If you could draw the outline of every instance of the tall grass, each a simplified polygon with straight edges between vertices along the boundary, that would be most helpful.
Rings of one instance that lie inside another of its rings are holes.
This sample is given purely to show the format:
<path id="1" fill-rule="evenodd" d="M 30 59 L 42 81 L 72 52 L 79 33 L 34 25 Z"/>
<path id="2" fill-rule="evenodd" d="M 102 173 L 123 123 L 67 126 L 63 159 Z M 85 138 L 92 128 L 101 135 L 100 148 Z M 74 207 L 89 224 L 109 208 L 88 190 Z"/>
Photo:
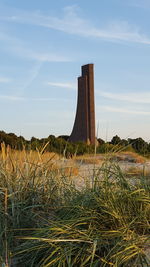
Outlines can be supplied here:
<path id="1" fill-rule="evenodd" d="M 15 232 L 12 230 L 39 226 L 38 225 L 38 219 L 43 213 L 45 217 L 47 213 L 53 212 L 53 207 L 61 205 L 64 200 L 64 183 L 67 184 L 67 178 L 62 174 L 63 170 L 57 168 L 55 165 L 56 160 L 58 156 L 52 153 L 47 153 L 43 154 L 39 152 L 32 152 L 34 151 L 26 152 L 25 150 L 21 152 L 13 151 L 8 147 L 6 148 L 4 144 L 2 144 L 2 151 L 0 157 L 0 264 L 5 263 L 6 265 L 10 265 L 10 255 L 13 248 L 17 246 L 18 242 L 14 237 Z M 71 183 L 69 180 L 68 188 L 71 189 Z"/>
<path id="2" fill-rule="evenodd" d="M 101 266 L 149 266 L 148 257 L 147 252 L 149 248 L 150 212 L 150 186 L 149 177 L 143 175 L 139 178 L 128 179 L 127 175 L 122 172 L 118 165 L 106 160 L 99 169 L 94 169 L 91 179 L 92 183 L 85 182 L 84 187 L 77 190 L 73 177 L 56 164 L 57 156 L 53 154 L 45 154 L 38 152 L 28 152 L 24 151 L 20 152 L 12 151 L 8 148 L 2 145 L 2 150 L 0 164 L 0 240 L 0 262 L 1 266 L 17 266 L 21 267 L 44 266 L 42 267 L 53 266 L 65 267 L 86 266 L 92 267 Z"/>

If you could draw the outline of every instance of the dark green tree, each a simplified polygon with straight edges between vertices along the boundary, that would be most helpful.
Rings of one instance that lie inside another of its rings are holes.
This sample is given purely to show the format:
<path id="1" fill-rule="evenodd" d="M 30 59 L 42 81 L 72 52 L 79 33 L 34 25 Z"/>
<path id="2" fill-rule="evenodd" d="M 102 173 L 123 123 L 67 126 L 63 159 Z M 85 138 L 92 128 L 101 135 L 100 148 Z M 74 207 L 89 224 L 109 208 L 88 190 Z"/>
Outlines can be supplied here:
<path id="1" fill-rule="evenodd" d="M 117 135 L 113 137 L 110 143 L 114 145 L 122 144 L 121 143 L 121 138 Z"/>

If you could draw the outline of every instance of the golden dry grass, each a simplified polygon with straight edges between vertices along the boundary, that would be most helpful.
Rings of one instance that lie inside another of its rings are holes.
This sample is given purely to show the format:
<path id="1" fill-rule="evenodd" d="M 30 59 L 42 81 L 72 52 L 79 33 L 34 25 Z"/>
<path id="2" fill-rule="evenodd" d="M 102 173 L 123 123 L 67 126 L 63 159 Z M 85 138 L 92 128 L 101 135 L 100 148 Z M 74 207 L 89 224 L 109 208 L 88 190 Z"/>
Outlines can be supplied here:
<path id="1" fill-rule="evenodd" d="M 81 156 L 77 156 L 74 158 L 74 162 L 75 161 L 79 163 L 86 164 L 92 164 L 101 165 L 103 163 L 103 159 L 96 155 L 89 154 L 89 155 L 86 154 Z"/>
<path id="2" fill-rule="evenodd" d="M 136 166 L 132 166 L 128 168 L 125 172 L 125 173 L 128 177 L 132 176 L 130 177 L 134 176 L 137 177 L 146 176 L 150 176 L 150 169 L 143 166 L 143 168 L 141 168 L 138 166 L 134 167 Z"/>
<path id="3" fill-rule="evenodd" d="M 106 155 L 109 159 L 119 161 L 124 161 L 134 163 L 140 163 L 142 164 L 146 162 L 148 160 L 145 157 L 138 154 L 134 152 L 127 151 L 125 152 L 110 153 Z"/>
<path id="4" fill-rule="evenodd" d="M 73 157 L 72 159 L 66 160 L 61 156 L 53 152 L 44 152 L 44 148 L 42 151 L 26 151 L 25 149 L 21 151 L 13 150 L 8 146 L 6 147 L 4 143 L 2 143 L 1 146 L 0 158 L 0 162 L 5 166 L 5 169 L 10 175 L 15 169 L 16 173 L 16 179 L 19 178 L 20 173 L 26 174 L 28 169 L 30 174 L 36 168 L 37 177 L 41 173 L 46 170 L 46 172 L 50 171 L 54 171 L 56 176 L 63 177 L 61 176 L 76 177 L 82 174 L 82 169 L 78 166 L 89 165 L 95 165 L 100 167 L 107 158 L 112 160 L 116 160 L 121 162 L 125 161 L 127 162 L 138 163 L 142 164 L 146 162 L 145 158 L 133 152 L 123 152 L 110 154 L 100 155 L 92 155 L 87 154 L 80 156 Z M 137 166 L 131 166 L 124 172 L 129 176 L 149 175 L 150 171 L 147 169 L 140 168 Z"/>
<path id="5" fill-rule="evenodd" d="M 39 151 L 32 151 L 34 150 L 26 151 L 25 149 L 21 151 L 14 150 L 7 146 L 7 148 L 4 143 L 1 144 L 0 161 L 3 165 L 4 166 L 6 171 L 11 175 L 15 169 L 18 179 L 19 179 L 20 173 L 25 174 L 23 173 L 27 173 L 27 169 L 28 169 L 30 174 L 35 168 L 37 176 L 45 171 L 48 172 L 54 171 L 55 175 L 60 178 L 60 177 L 65 176 L 71 177 L 76 176 L 79 174 L 79 167 L 76 162 L 77 161 L 71 160 L 67 160 L 63 159 L 63 157 L 53 152 L 44 152 L 42 149 L 42 153 Z"/>
<path id="6" fill-rule="evenodd" d="M 17 166 L 18 168 L 18 165 L 21 171 L 25 166 L 25 164 L 33 165 L 38 166 L 44 166 L 45 164 L 48 166 L 52 167 L 54 163 L 55 162 L 60 159 L 60 155 L 57 154 L 53 152 L 44 152 L 30 150 L 30 151 L 25 150 L 25 149 L 21 151 L 11 149 L 10 146 L 7 146 L 7 148 L 3 142 L 1 145 L 0 160 L 5 166 L 8 171 L 10 171 L 16 167 Z"/>
<path id="7" fill-rule="evenodd" d="M 135 163 L 145 163 L 146 162 L 146 158 L 145 157 L 138 154 L 134 152 L 132 152 L 128 151 L 130 152 L 125 151 L 127 152 L 123 152 L 120 154 L 127 156 L 128 158 L 128 156 L 134 159 L 135 161 Z"/>

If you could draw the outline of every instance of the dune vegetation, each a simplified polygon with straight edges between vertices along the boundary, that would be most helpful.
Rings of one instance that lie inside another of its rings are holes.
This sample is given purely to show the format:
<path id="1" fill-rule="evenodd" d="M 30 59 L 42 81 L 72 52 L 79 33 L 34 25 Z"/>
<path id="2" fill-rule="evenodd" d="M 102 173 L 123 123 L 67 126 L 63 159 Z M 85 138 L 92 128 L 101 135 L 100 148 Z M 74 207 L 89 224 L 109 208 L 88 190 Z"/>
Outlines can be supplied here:
<path id="1" fill-rule="evenodd" d="M 0 156 L 0 266 L 22 267 L 36 267 L 40 266 L 45 267 L 51 266 L 66 267 L 76 267 L 85 266 L 89 267 L 108 266 L 149 266 L 150 242 L 149 236 L 150 230 L 150 178 L 149 174 L 142 172 L 137 176 L 128 176 L 128 173 L 122 172 L 117 162 L 113 162 L 109 157 L 101 162 L 91 161 L 85 157 L 84 161 L 93 165 L 93 169 L 90 178 L 84 177 L 84 185 L 77 189 L 76 182 L 77 177 L 80 176 L 76 163 L 80 158 L 73 159 L 74 165 L 70 166 L 70 170 L 64 166 L 65 159 L 57 154 L 42 151 L 19 151 L 11 149 L 2 144 Z M 95 169 L 95 162 L 97 166 Z"/>

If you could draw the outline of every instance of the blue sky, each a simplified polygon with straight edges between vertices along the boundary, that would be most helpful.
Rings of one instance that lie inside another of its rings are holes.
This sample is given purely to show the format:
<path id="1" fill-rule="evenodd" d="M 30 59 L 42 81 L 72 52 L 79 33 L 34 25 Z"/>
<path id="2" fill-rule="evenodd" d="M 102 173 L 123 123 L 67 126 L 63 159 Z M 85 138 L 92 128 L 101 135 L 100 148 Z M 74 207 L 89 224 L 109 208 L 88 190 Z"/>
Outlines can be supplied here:
<path id="1" fill-rule="evenodd" d="M 150 0 L 144 0 L 56 0 L 27 0 L 23 1 L 17 0 L 0 0 L 0 104 L 1 124 L 0 129 L 9 132 L 13 132 L 29 139 L 33 136 L 39 137 L 45 137 L 51 134 L 58 135 L 71 133 L 75 117 L 77 94 L 77 78 L 80 74 L 81 65 L 94 62 L 95 68 L 95 88 L 96 122 L 98 129 L 98 136 L 109 141 L 116 133 L 122 138 L 135 138 L 140 136 L 150 142 L 150 19 Z"/>

